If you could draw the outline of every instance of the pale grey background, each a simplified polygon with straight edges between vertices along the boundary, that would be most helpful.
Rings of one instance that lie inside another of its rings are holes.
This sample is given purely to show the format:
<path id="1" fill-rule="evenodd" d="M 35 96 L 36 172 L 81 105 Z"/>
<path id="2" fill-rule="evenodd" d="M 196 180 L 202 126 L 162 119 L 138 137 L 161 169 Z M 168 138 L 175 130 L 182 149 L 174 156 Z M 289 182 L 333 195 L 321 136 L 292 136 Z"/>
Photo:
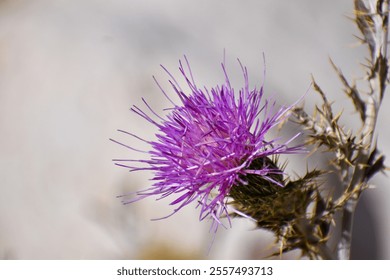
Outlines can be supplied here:
<path id="1" fill-rule="evenodd" d="M 365 47 L 356 47 L 356 29 L 347 17 L 352 15 L 352 0 L 284 0 L 210 1 L 166 0 L 162 1 L 104 0 L 63 1 L 59 0 L 1 0 L 0 5 L 0 258 L 23 259 L 62 259 L 189 258 L 245 259 L 262 257 L 270 252 L 271 234 L 252 230 L 252 223 L 235 219 L 231 230 L 221 228 L 209 253 L 211 238 L 208 221 L 199 223 L 197 219 L 198 211 L 188 207 L 168 220 L 153 222 L 149 220 L 171 213 L 166 201 L 145 200 L 131 206 L 122 206 L 115 195 L 148 186 L 149 173 L 131 174 L 112 165 L 111 158 L 134 157 L 133 153 L 109 142 L 110 137 L 132 143 L 133 139 L 120 136 L 115 129 L 120 128 L 141 134 L 146 138 L 153 137 L 153 127 L 144 123 L 128 111 L 132 104 L 140 104 L 142 95 L 159 111 L 169 105 L 151 79 L 154 74 L 167 89 L 166 77 L 158 64 L 163 64 L 177 76 L 178 59 L 184 54 L 188 55 L 197 83 L 212 86 L 223 81 L 220 64 L 226 48 L 228 70 L 236 87 L 243 83 L 236 57 L 248 66 L 252 85 L 261 85 L 263 78 L 262 52 L 266 57 L 266 95 L 275 97 L 280 104 L 290 104 L 308 91 L 312 73 L 332 100 L 339 102 L 336 108 L 342 108 L 346 100 L 340 90 L 341 86 L 328 62 L 329 56 L 341 67 L 348 77 L 359 77 L 363 74 L 359 63 L 365 55 Z M 355 225 L 353 258 L 390 258 L 389 179 L 380 175 L 374 181 L 377 188 L 366 192 L 358 209 L 359 215 Z M 390 117 L 387 111 L 389 99 L 386 95 L 378 124 L 379 146 L 385 154 L 390 154 L 388 122 Z M 359 119 L 348 104 L 344 111 L 344 121 L 354 127 Z M 292 157 L 289 169 L 300 171 L 306 169 L 300 158 Z M 310 107 L 317 99 L 311 89 L 305 100 Z M 134 143 L 139 148 L 143 147 L 141 143 Z"/>

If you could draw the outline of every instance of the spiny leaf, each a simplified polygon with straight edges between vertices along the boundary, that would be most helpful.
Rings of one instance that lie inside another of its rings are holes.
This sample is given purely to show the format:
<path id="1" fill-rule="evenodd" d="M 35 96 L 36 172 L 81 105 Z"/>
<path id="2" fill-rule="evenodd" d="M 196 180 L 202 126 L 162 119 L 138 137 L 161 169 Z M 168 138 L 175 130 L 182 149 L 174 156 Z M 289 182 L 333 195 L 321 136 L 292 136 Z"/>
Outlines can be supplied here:
<path id="1" fill-rule="evenodd" d="M 329 119 L 333 119 L 333 115 L 331 105 L 328 101 L 325 94 L 316 82 L 315 81 L 313 76 L 312 79 L 312 80 L 315 91 L 317 91 L 320 95 L 323 100 L 323 104 L 325 111 L 325 115 L 329 115 Z"/>
<path id="2" fill-rule="evenodd" d="M 368 167 L 365 171 L 365 176 L 367 179 L 368 180 L 374 175 L 378 172 L 380 171 L 384 171 L 386 167 L 385 168 L 384 162 L 385 158 L 384 155 L 380 155 L 371 166 Z"/>
<path id="3" fill-rule="evenodd" d="M 332 59 L 330 59 L 330 62 L 332 66 L 338 75 L 341 81 L 345 88 L 344 92 L 346 93 L 348 97 L 352 100 L 356 110 L 359 112 L 362 122 L 364 122 L 366 117 L 365 114 L 365 103 L 360 96 L 360 95 L 355 85 L 350 85 L 345 77 L 342 72 L 340 68 L 336 66 Z"/>

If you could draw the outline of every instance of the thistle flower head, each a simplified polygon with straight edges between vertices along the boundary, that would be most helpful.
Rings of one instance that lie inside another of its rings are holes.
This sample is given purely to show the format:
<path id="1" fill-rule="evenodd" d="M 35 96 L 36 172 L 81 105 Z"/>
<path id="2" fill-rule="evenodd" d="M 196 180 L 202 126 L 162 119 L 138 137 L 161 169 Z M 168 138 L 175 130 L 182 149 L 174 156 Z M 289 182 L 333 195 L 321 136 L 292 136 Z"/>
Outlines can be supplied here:
<path id="1" fill-rule="evenodd" d="M 179 69 L 188 86 L 189 91 L 184 91 L 169 72 L 165 70 L 171 78 L 170 82 L 174 91 L 180 99 L 181 104 L 175 104 L 161 87 L 162 92 L 173 105 L 165 117 L 161 117 L 152 110 L 148 104 L 144 101 L 151 113 L 147 113 L 135 105 L 133 111 L 158 128 L 155 141 L 145 141 L 150 144 L 149 159 L 136 160 L 145 165 L 141 167 L 131 166 L 125 162 L 134 160 L 116 160 L 116 164 L 128 168 L 132 171 L 141 170 L 152 170 L 155 175 L 152 179 L 154 183 L 152 187 L 138 192 L 136 198 L 124 202 L 132 202 L 146 197 L 155 196 L 162 198 L 173 196 L 170 205 L 178 205 L 172 214 L 195 200 L 200 208 L 200 221 L 209 216 L 213 218 L 217 225 L 221 223 L 220 218 L 225 215 L 229 217 L 228 205 L 229 195 L 232 188 L 248 184 L 247 175 L 257 175 L 279 187 L 283 187 L 282 180 L 274 180 L 282 176 L 282 171 L 267 159 L 272 156 L 282 154 L 295 153 L 301 150 L 300 146 L 287 146 L 297 135 L 285 142 L 281 142 L 277 139 L 273 139 L 268 132 L 287 117 L 291 107 L 276 107 L 275 103 L 263 98 L 263 87 L 250 89 L 249 85 L 247 69 L 240 64 L 244 80 L 244 85 L 237 93 L 231 85 L 223 62 L 222 67 L 226 82 L 211 89 L 198 87 L 195 82 L 188 62 L 185 56 L 186 70 L 181 62 Z M 130 133 L 124 132 L 139 139 L 142 139 Z M 263 164 L 251 164 L 255 161 Z"/>

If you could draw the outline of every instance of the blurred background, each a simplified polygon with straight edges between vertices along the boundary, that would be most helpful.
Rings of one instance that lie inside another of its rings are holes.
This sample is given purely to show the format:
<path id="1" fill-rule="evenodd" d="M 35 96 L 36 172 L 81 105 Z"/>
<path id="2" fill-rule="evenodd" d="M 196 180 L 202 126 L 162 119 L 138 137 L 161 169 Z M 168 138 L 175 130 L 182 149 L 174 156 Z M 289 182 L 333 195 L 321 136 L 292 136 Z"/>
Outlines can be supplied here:
<path id="1" fill-rule="evenodd" d="M 148 199 L 124 207 L 116 196 L 150 186 L 151 173 L 131 173 L 112 164 L 112 158 L 138 158 L 142 156 L 108 141 L 112 138 L 142 149 L 144 144 L 115 132 L 118 128 L 133 132 L 146 138 L 153 138 L 155 128 L 128 111 L 133 104 L 141 105 L 144 96 L 157 112 L 170 105 L 153 81 L 153 74 L 170 93 L 167 76 L 158 65 L 163 64 L 178 78 L 178 60 L 187 54 L 197 83 L 210 87 L 224 82 L 220 64 L 226 49 L 228 70 L 234 86 L 240 87 L 243 80 L 236 57 L 248 67 L 251 84 L 260 86 L 264 80 L 263 51 L 266 58 L 265 96 L 276 98 L 280 105 L 292 103 L 308 91 L 312 73 L 338 109 L 344 108 L 344 123 L 355 128 L 359 119 L 341 91 L 341 85 L 328 60 L 330 56 L 349 78 L 360 78 L 363 72 L 360 64 L 367 52 L 352 35 L 359 33 L 350 19 L 353 1 L 273 0 L 222 1 L 154 0 L 81 0 L 75 1 L 53 0 L 0 0 L 0 259 L 258 259 L 268 255 L 276 249 L 272 246 L 273 236 L 267 232 L 255 230 L 252 223 L 236 218 L 231 229 L 219 229 L 213 244 L 208 221 L 199 223 L 197 210 L 190 206 L 165 221 L 149 221 L 170 214 L 173 209 L 165 202 Z M 373 182 L 376 187 L 364 193 L 358 208 L 355 223 L 352 259 L 390 259 L 389 178 L 380 174 Z M 390 155 L 388 123 L 390 119 L 387 109 L 390 100 L 386 95 L 378 124 L 378 145 L 385 154 Z M 302 173 L 306 167 L 301 155 L 290 158 L 289 169 Z M 309 110 L 318 99 L 313 90 L 309 90 L 305 103 Z M 284 258 L 297 258 L 297 254 L 291 253 Z"/>

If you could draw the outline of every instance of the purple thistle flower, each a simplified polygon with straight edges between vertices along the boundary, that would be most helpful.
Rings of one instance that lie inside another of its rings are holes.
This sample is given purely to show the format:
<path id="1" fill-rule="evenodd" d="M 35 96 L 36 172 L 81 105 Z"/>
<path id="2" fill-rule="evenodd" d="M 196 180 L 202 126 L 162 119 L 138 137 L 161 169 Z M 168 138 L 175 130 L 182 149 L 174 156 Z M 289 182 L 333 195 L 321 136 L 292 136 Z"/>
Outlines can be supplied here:
<path id="1" fill-rule="evenodd" d="M 188 70 L 188 74 L 179 60 L 179 69 L 188 85 L 190 93 L 186 94 L 181 88 L 172 75 L 162 66 L 171 78 L 170 83 L 183 104 L 175 104 L 156 81 L 165 96 L 173 105 L 166 117 L 161 117 L 153 111 L 144 99 L 142 99 L 152 114 L 147 114 L 137 106 L 133 106 L 132 111 L 157 127 L 159 131 L 156 135 L 157 141 L 147 141 L 131 133 L 122 130 L 118 130 L 148 143 L 153 148 L 148 152 L 150 159 L 138 160 L 114 160 L 117 165 L 128 168 L 132 171 L 145 170 L 154 170 L 153 187 L 137 192 L 137 198 L 127 200 L 123 203 L 130 203 L 151 196 L 167 197 L 171 195 L 176 195 L 169 205 L 178 205 L 170 216 L 195 200 L 200 208 L 200 221 L 209 216 L 218 224 L 221 224 L 220 217 L 225 216 L 229 217 L 228 204 L 230 190 L 236 186 L 249 183 L 244 178 L 249 174 L 254 174 L 283 187 L 282 183 L 274 180 L 272 174 L 279 174 L 283 172 L 271 164 L 265 164 L 259 169 L 253 169 L 252 162 L 256 159 L 265 159 L 271 156 L 282 154 L 296 153 L 302 150 L 301 146 L 288 147 L 289 143 L 299 135 L 299 133 L 286 142 L 279 143 L 279 139 L 269 139 L 268 132 L 287 117 L 292 106 L 276 108 L 275 103 L 268 100 L 263 100 L 263 88 L 250 90 L 247 70 L 239 61 L 244 77 L 244 86 L 237 94 L 230 84 L 224 62 L 221 67 L 225 76 L 225 83 L 210 89 L 205 88 L 199 89 L 194 80 L 187 58 L 184 56 Z M 125 162 L 138 162 L 146 165 L 142 167 L 131 166 Z M 113 141 L 133 150 L 137 150 L 114 140 Z M 157 120 L 150 115 L 156 116 Z"/>

